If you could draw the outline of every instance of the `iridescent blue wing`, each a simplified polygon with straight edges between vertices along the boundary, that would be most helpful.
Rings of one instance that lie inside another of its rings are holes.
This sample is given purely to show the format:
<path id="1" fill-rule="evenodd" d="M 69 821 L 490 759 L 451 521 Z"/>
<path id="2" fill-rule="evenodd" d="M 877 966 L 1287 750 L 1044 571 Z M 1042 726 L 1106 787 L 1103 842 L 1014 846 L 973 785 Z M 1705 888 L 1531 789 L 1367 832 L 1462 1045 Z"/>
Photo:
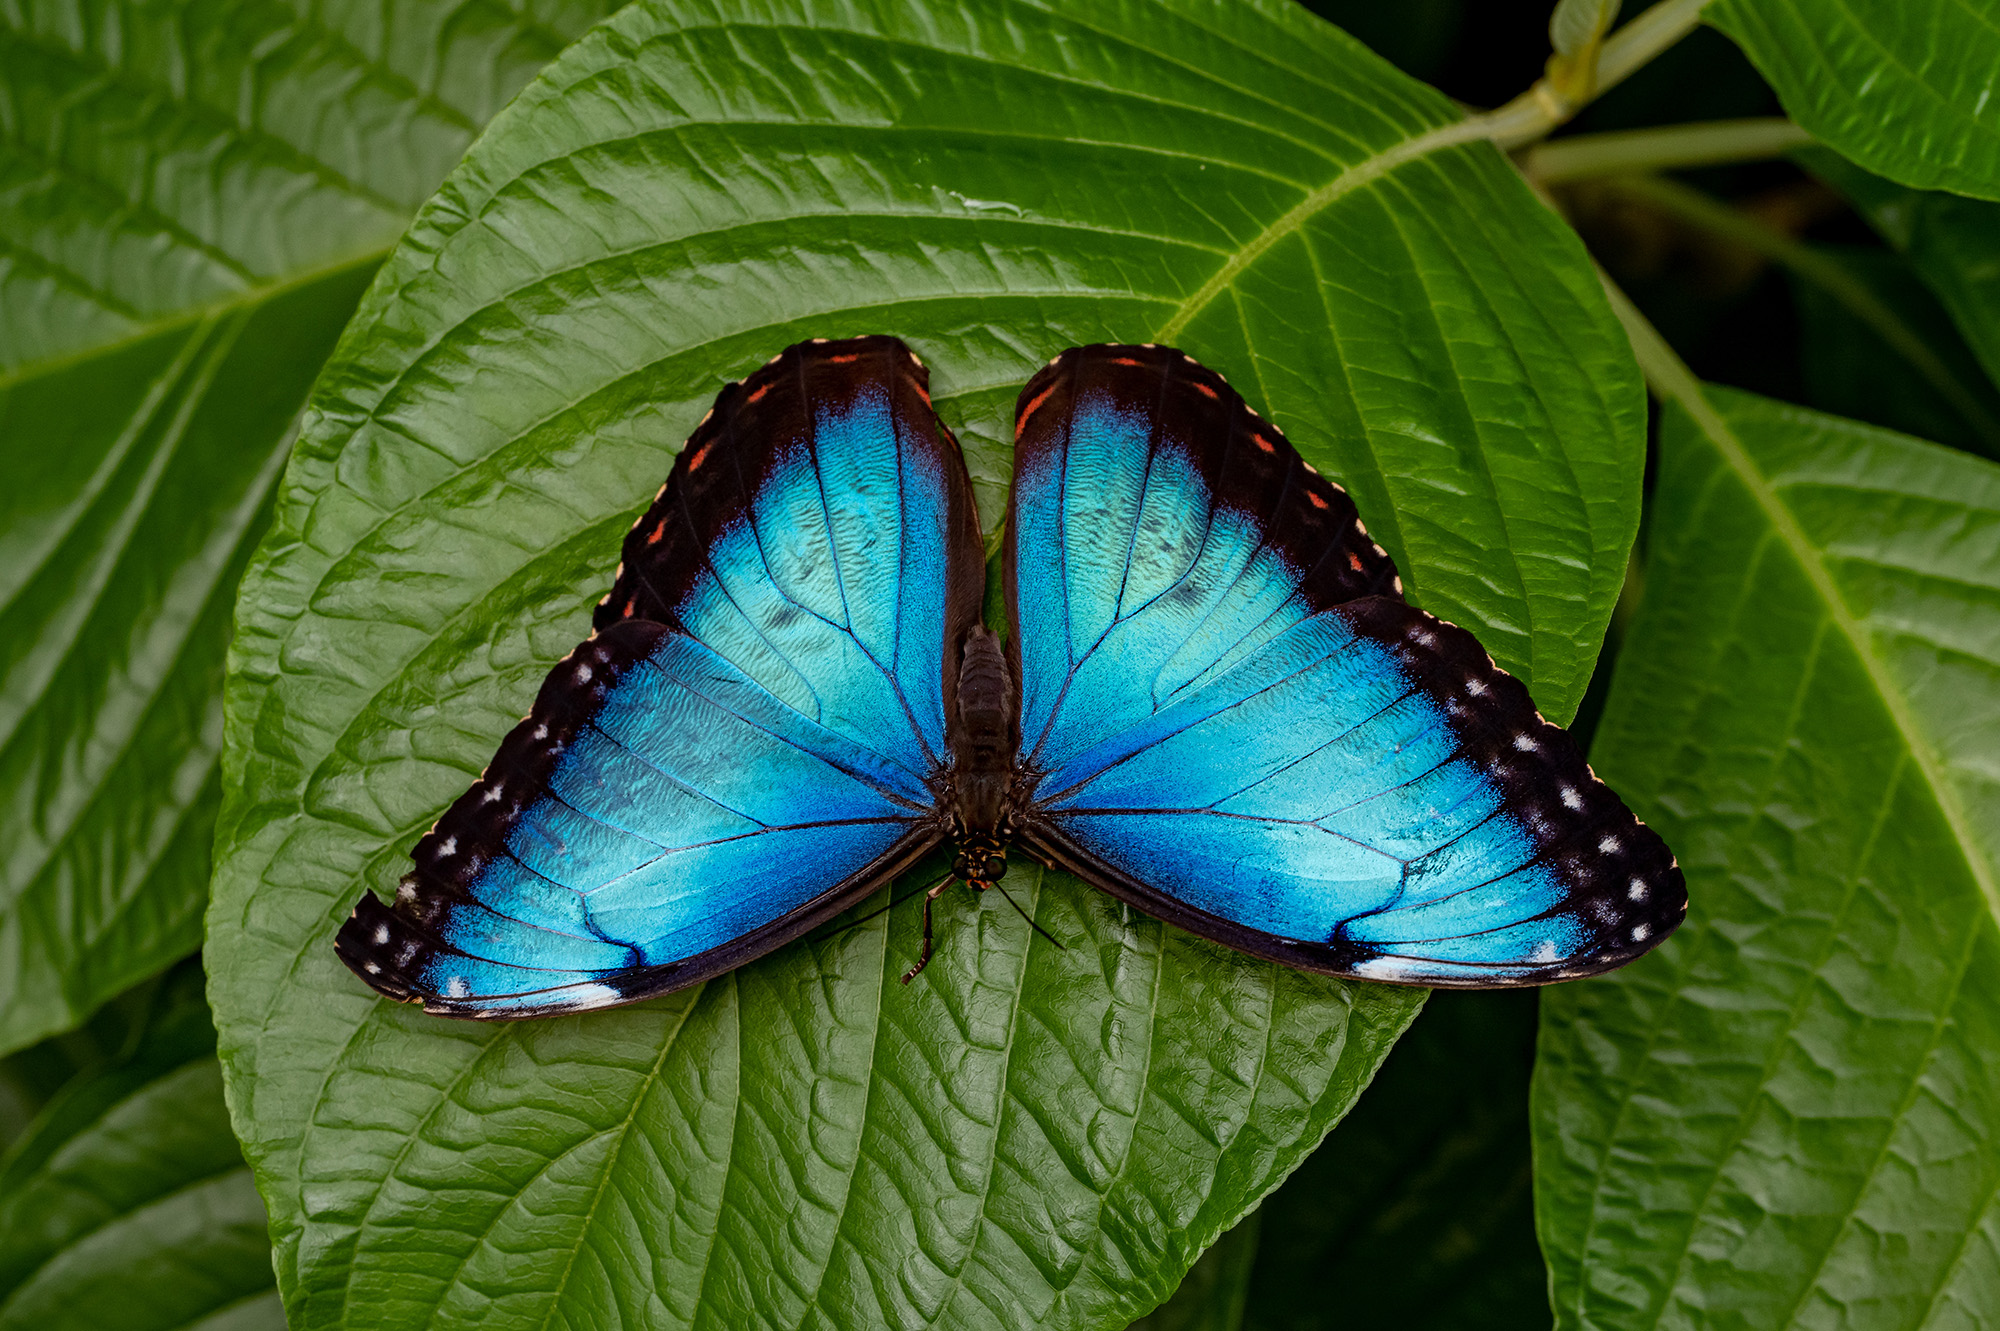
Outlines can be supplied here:
<path id="1" fill-rule="evenodd" d="M 1565 732 L 1539 717 L 1523 685 L 1498 669 L 1470 634 L 1406 604 L 1392 562 L 1368 537 L 1347 495 L 1315 472 L 1217 376 L 1168 348 L 1099 346 L 1070 351 L 1039 373 L 1020 398 L 1005 579 L 1022 691 L 1022 760 L 1033 794 L 1020 841 L 1144 910 L 1218 941 L 1295 966 L 1397 983 L 1480 986 L 1542 983 L 1611 968 L 1657 944 L 1684 915 L 1685 884 L 1666 847 L 1590 771 Z"/>
<path id="2" fill-rule="evenodd" d="M 530 713 L 507 737 L 481 778 L 420 841 L 391 903 L 366 893 L 335 942 L 342 959 L 376 989 L 446 1015 L 514 1017 L 593 1008 L 645 998 L 712 977 L 793 939 L 859 900 L 937 843 L 946 831 L 932 788 L 947 753 L 944 730 L 957 679 L 945 652 L 977 618 L 984 580 L 976 514 L 958 446 L 931 413 L 923 367 L 893 338 L 800 344 L 722 395 L 682 452 L 651 508 L 627 536 L 616 584 L 597 609 L 594 634 L 550 672 Z"/>

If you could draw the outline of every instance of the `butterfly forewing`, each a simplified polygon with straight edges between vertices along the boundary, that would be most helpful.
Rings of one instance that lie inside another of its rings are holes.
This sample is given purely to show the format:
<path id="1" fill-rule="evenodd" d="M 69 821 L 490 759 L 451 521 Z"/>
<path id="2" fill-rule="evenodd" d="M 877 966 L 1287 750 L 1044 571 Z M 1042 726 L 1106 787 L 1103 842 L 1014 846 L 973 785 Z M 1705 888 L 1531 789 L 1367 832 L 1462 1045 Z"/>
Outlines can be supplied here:
<path id="1" fill-rule="evenodd" d="M 722 395 L 625 541 L 623 565 L 596 615 L 596 633 L 551 671 L 530 714 L 506 739 L 485 774 L 415 847 L 415 866 L 388 905 L 366 894 L 336 941 L 342 958 L 378 990 L 453 1016 L 526 1016 L 627 1002 L 697 982 L 773 949 L 858 900 L 946 835 L 934 796 L 956 676 L 954 646 L 976 618 L 983 578 L 971 489 L 955 443 L 930 411 L 925 372 L 898 340 L 880 337 L 798 345 Z"/>
<path id="2" fill-rule="evenodd" d="M 1247 951 L 1301 966 L 1396 982 L 1446 986 L 1539 983 L 1609 968 L 1658 943 L 1685 912 L 1685 886 L 1665 847 L 1591 774 L 1565 733 L 1540 718 L 1520 683 L 1496 668 L 1471 635 L 1403 603 L 1393 564 L 1368 536 L 1345 493 L 1307 468 L 1286 440 L 1211 372 L 1167 348 L 1099 346 L 1064 353 L 1021 396 L 1005 576 L 1022 681 L 1023 842 L 1145 910 Z"/>

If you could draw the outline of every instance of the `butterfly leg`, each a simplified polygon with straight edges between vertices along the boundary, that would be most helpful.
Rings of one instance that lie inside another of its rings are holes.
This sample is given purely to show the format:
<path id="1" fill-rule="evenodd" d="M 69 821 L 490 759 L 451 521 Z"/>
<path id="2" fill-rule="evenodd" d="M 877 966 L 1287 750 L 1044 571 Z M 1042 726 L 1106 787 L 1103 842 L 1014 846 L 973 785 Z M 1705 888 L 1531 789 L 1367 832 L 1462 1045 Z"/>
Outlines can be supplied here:
<path id="1" fill-rule="evenodd" d="M 933 932 L 932 923 L 932 903 L 956 881 L 949 876 L 925 892 L 922 925 L 922 944 L 919 959 L 915 965 L 901 977 L 901 982 L 907 985 L 926 967 L 932 955 Z"/>

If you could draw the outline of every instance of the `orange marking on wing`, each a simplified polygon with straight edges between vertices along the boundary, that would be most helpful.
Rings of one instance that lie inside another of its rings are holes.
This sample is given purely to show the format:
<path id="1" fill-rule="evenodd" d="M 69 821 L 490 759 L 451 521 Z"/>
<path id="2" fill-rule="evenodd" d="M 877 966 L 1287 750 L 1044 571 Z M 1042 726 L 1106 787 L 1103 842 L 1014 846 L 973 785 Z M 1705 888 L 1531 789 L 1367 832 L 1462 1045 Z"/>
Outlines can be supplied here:
<path id="1" fill-rule="evenodd" d="M 846 353 L 840 355 L 825 357 L 825 363 L 837 365 L 850 363 L 860 359 L 860 353 Z"/>
<path id="2" fill-rule="evenodd" d="M 931 397 L 927 389 L 922 383 L 912 380 L 912 386 L 922 399 L 927 407 L 931 405 Z"/>
<path id="3" fill-rule="evenodd" d="M 714 446 L 714 441 L 710 440 L 702 445 L 690 458 L 688 464 L 690 472 L 702 464 Z"/>
<path id="4" fill-rule="evenodd" d="M 1261 450 L 1267 453 L 1275 452 L 1275 445 L 1263 433 L 1253 434 L 1253 440 Z"/>
<path id="5" fill-rule="evenodd" d="M 751 392 L 746 399 L 748 403 L 754 404 L 767 394 L 770 389 L 771 385 L 768 383 L 761 385 Z"/>
<path id="6" fill-rule="evenodd" d="M 623 617 L 628 619 L 633 617 L 636 612 L 636 599 L 628 599 L 624 608 Z"/>
<path id="7" fill-rule="evenodd" d="M 1316 507 L 1320 509 L 1326 509 L 1328 506 L 1328 502 L 1324 497 L 1317 493 L 1312 491 L 1308 491 L 1307 496 L 1310 502 Z"/>
<path id="8" fill-rule="evenodd" d="M 1110 363 L 1123 366 L 1138 366 L 1143 363 L 1136 358 L 1124 357 L 1119 357 L 1113 359 Z"/>
<path id="9" fill-rule="evenodd" d="M 667 521 L 662 517 L 646 540 L 649 545 L 656 545 L 663 537 Z"/>
<path id="10" fill-rule="evenodd" d="M 1363 571 L 1364 567 L 1357 553 L 1350 552 L 1349 556 L 1349 560 L 1352 570 L 1358 573 Z"/>
<path id="11" fill-rule="evenodd" d="M 1055 390 L 1055 385 L 1051 384 L 1027 403 L 1020 412 L 1017 418 L 1017 436 L 1024 427 L 1029 417 L 1046 402 Z"/>
<path id="12" fill-rule="evenodd" d="M 1195 380 L 1193 385 L 1196 389 L 1211 400 L 1217 400 L 1219 396 L 1215 389 L 1208 385 Z"/>

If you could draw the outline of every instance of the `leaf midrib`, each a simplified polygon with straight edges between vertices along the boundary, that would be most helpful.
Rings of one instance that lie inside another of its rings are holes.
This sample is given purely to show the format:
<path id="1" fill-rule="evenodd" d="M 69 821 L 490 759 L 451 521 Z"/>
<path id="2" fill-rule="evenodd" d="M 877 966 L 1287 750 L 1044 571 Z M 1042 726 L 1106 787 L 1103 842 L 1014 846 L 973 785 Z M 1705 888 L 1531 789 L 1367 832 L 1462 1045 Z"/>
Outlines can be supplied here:
<path id="1" fill-rule="evenodd" d="M 0 369 L 0 395 L 9 392 L 27 382 L 87 366 L 99 360 L 170 332 L 194 329 L 207 322 L 219 323 L 233 313 L 273 301 L 304 287 L 331 280 L 349 272 L 382 264 L 392 252 L 392 247 L 377 246 L 319 267 L 307 269 L 236 292 L 210 303 L 192 306 L 134 326 L 122 336 L 60 355 Z"/>
<path id="2" fill-rule="evenodd" d="M 1210 303 L 1278 242 L 1299 231 L 1309 220 L 1345 195 L 1384 176 L 1403 165 L 1439 150 L 1490 138 L 1485 120 L 1473 116 L 1409 137 L 1348 168 L 1310 193 L 1229 258 L 1156 332 L 1156 340 L 1171 344 Z"/>
<path id="3" fill-rule="evenodd" d="M 2000 887 L 1991 864 L 1972 831 L 1965 808 L 1910 707 L 1907 696 L 1873 648 L 1872 637 L 1849 608 L 1818 549 L 1691 372 L 1678 363 L 1670 370 L 1657 370 L 1662 386 L 1691 417 L 1755 502 L 1811 584 L 1828 617 L 1850 645 L 1928 787 L 1983 898 L 1993 922 L 2000 925 Z"/>

